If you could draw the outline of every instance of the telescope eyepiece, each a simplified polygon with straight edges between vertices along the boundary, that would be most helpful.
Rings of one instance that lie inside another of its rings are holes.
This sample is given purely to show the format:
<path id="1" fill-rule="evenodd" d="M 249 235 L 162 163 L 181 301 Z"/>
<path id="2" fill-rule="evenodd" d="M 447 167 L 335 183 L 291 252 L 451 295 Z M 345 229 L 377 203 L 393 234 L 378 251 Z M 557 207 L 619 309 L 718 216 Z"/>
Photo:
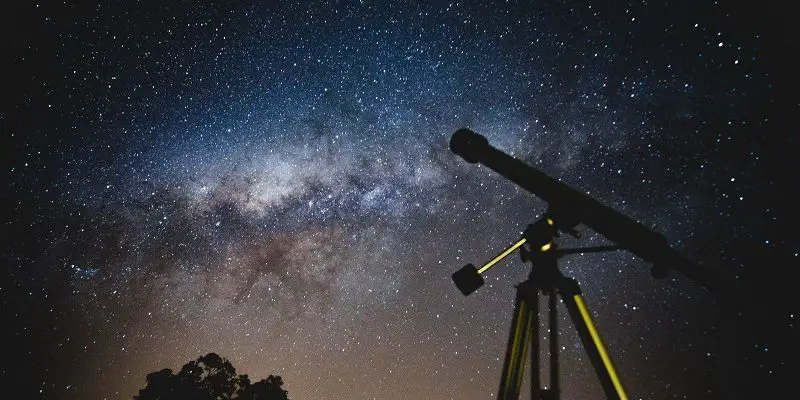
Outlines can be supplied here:
<path id="1" fill-rule="evenodd" d="M 480 159 L 480 154 L 489 146 L 486 138 L 466 128 L 460 128 L 451 136 L 450 143 L 450 150 L 454 153 L 460 156 L 469 163 L 477 163 Z"/>

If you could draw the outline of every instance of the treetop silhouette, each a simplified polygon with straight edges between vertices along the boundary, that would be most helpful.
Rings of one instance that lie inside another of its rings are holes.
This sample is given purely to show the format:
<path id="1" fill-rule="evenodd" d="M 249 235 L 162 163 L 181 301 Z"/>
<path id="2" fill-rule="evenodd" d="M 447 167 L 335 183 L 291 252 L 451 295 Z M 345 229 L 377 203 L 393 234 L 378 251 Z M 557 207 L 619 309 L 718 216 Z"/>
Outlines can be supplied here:
<path id="1" fill-rule="evenodd" d="M 246 400 L 288 400 L 287 391 L 282 389 L 283 382 L 281 377 L 271 375 L 253 384 L 247 375 L 237 375 L 235 369 L 229 361 L 214 353 L 209 353 L 185 364 L 177 374 L 167 368 L 148 374 L 146 378 L 147 386 L 139 391 L 138 396 L 134 396 L 134 400 L 225 400 L 229 399 Z"/>

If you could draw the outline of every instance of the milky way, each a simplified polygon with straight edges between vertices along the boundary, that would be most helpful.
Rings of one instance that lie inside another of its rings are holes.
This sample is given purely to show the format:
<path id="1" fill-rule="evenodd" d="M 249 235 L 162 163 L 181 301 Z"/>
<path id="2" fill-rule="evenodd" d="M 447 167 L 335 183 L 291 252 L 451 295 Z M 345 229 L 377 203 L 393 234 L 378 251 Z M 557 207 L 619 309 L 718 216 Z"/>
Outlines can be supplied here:
<path id="1" fill-rule="evenodd" d="M 486 136 L 492 145 L 560 179 L 665 235 L 674 247 L 698 262 L 742 279 L 762 255 L 789 254 L 795 262 L 799 247 L 776 234 L 782 210 L 771 200 L 779 188 L 758 135 L 768 130 L 776 80 L 765 60 L 764 24 L 738 29 L 747 12 L 714 5 L 596 4 L 592 2 L 474 3 L 332 2 L 277 6 L 246 2 L 233 5 L 23 5 L 11 46 L 19 82 L 3 119 L 3 135 L 12 146 L 4 235 L 3 309 L 25 368 L 3 367 L 3 378 L 24 381 L 26 398 L 129 398 L 145 385 L 145 374 L 215 352 L 252 377 L 281 374 L 291 399 L 487 399 L 496 393 L 513 305 L 514 285 L 524 279 L 528 268 L 515 257 L 487 273 L 487 285 L 465 299 L 451 283 L 450 274 L 468 261 L 479 265 L 511 242 L 547 208 L 543 202 L 484 167 L 468 164 L 450 152 L 447 141 L 454 130 L 466 126 Z M 730 398 L 749 384 L 731 385 L 740 376 L 774 376 L 786 366 L 770 338 L 746 329 L 731 337 L 732 322 L 711 293 L 680 275 L 654 281 L 645 262 L 625 252 L 573 256 L 562 261 L 562 271 L 578 280 L 630 394 L 636 398 Z M 562 313 L 562 383 L 565 398 L 599 398 L 603 393 L 566 315 Z M 601 236 L 590 233 L 583 240 L 564 239 L 564 247 L 606 244 Z M 795 314 L 775 312 L 780 329 L 795 329 Z"/>

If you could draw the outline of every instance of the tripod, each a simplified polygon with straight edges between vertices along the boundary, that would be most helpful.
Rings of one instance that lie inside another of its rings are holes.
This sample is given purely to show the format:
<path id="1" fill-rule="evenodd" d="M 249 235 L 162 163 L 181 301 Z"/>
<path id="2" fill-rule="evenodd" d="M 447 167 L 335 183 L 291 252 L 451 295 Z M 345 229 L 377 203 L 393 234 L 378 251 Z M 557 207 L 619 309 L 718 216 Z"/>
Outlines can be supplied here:
<path id="1" fill-rule="evenodd" d="M 627 400 L 627 396 L 590 316 L 577 281 L 564 276 L 558 268 L 557 262 L 563 255 L 618 250 L 618 246 L 604 246 L 559 250 L 553 241 L 559 234 L 552 215 L 547 215 L 527 228 L 520 240 L 479 269 L 469 264 L 453 274 L 453 281 L 466 296 L 484 283 L 480 274 L 520 247 L 523 260 L 531 262 L 532 266 L 528 279 L 517 286 L 514 314 L 508 340 L 498 396 L 500 400 L 519 399 L 525 366 L 525 358 L 530 350 L 531 376 L 531 396 L 533 400 L 556 400 L 560 398 L 558 354 L 558 323 L 556 295 L 560 295 L 565 305 L 607 397 L 611 399 Z M 539 349 L 539 293 L 549 297 L 550 357 L 550 389 L 541 389 Z M 576 236 L 578 232 L 570 228 L 569 232 Z M 530 251 L 521 245 L 528 243 Z"/>

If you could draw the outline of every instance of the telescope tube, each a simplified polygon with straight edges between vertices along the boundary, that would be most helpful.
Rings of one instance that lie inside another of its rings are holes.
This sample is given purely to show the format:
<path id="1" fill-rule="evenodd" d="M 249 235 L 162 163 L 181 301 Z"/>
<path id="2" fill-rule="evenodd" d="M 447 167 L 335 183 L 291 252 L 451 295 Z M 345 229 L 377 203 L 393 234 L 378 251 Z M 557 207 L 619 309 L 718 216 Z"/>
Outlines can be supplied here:
<path id="1" fill-rule="evenodd" d="M 659 278 L 669 269 L 676 270 L 713 291 L 710 280 L 705 272 L 668 246 L 666 238 L 632 219 L 515 158 L 491 146 L 486 138 L 466 128 L 461 128 L 453 134 L 450 141 L 450 149 L 468 162 L 483 164 L 526 190 L 547 202 L 557 221 L 564 218 L 574 224 L 582 223 L 601 234 L 614 243 L 653 264 L 653 274 Z"/>

